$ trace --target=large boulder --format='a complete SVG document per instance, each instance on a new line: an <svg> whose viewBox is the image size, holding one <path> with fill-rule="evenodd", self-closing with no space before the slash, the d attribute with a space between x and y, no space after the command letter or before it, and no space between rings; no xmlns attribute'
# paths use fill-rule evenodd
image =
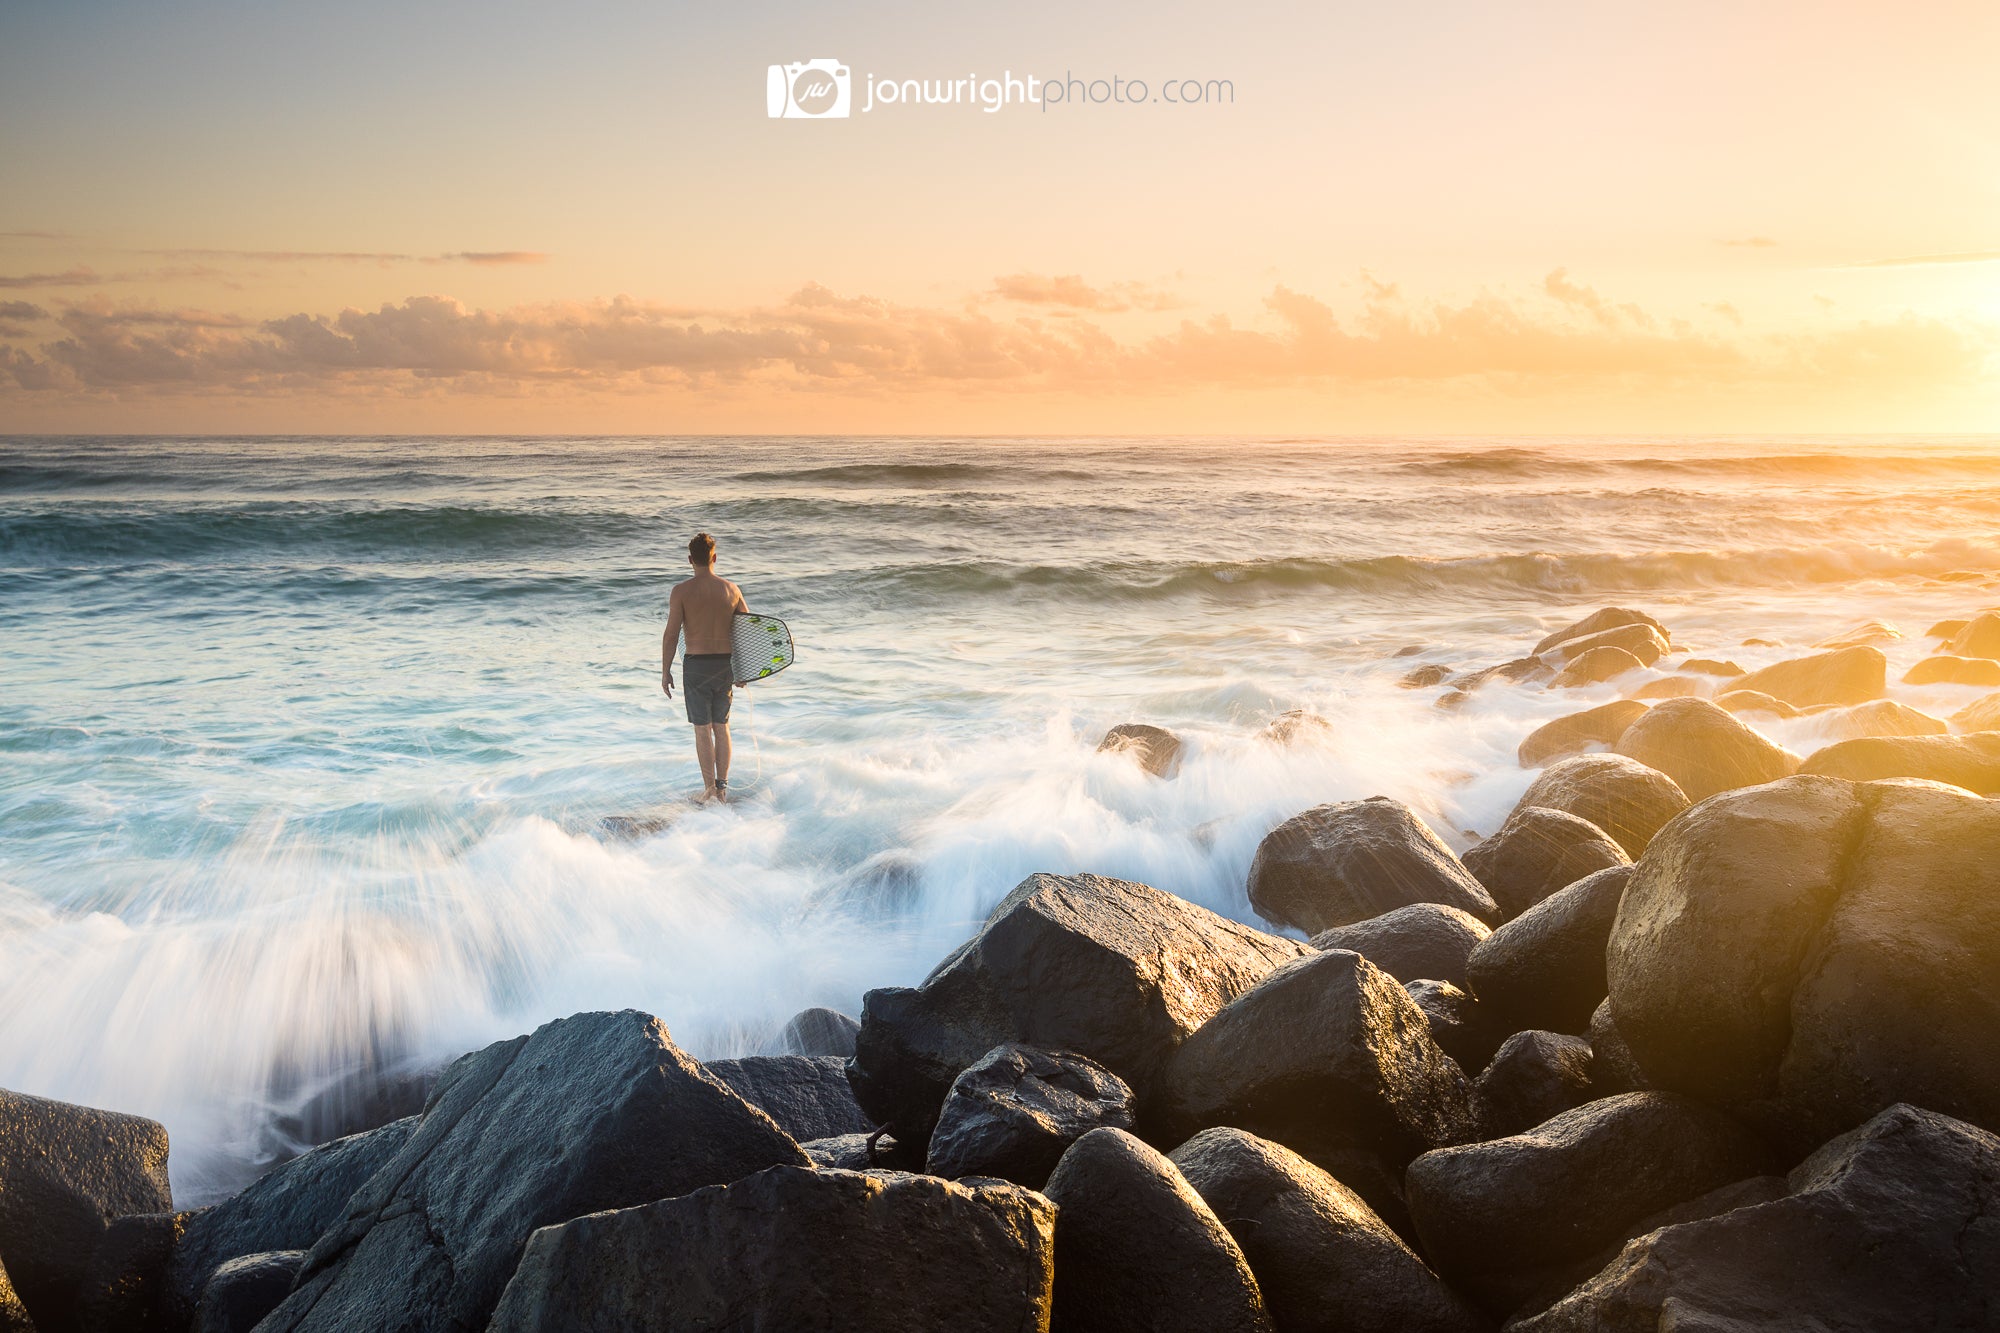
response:
<svg viewBox="0 0 2000 1333"><path fill-rule="evenodd" d="M1752 1117L1801 1152L1899 1100L1922 1105L2000 1130L2000 1067L1991 1045L2000 1021L2000 805L1948 787L1918 783L1857 784L1837 777L1803 776L1717 798L1675 822L1636 867L1625 890L1607 949L1609 1000L1615 1023L1649 1081Z"/></svg>
<svg viewBox="0 0 2000 1333"><path fill-rule="evenodd" d="M2000 691L1978 699L1952 715L1951 722L1961 730L1967 732L2000 731Z"/></svg>
<svg viewBox="0 0 2000 1333"><path fill-rule="evenodd" d="M1355 1192L1289 1149L1234 1128L1214 1128L1198 1134L1170 1153L1170 1160L1235 1237L1259 1283L1274 1324L1288 1333L1481 1333L1487 1322L1446 1286Z"/></svg>
<svg viewBox="0 0 2000 1333"><path fill-rule="evenodd" d="M1813 731L1828 743L1871 736L1912 736L1945 734L1949 729L1945 722L1901 703L1884 699L1843 709L1815 714Z"/></svg>
<svg viewBox="0 0 2000 1333"><path fill-rule="evenodd" d="M1590 750L1594 746L1607 748L1614 744L1630 725L1647 711L1648 705L1640 700L1619 700L1558 718L1538 728L1522 741L1517 750L1518 763L1524 768L1537 768L1558 759Z"/></svg>
<svg viewBox="0 0 2000 1333"><path fill-rule="evenodd" d="M78 1327L104 1333L146 1333L180 1327L180 1320L170 1296L170 1268L189 1214L185 1213L131 1214L113 1219L99 1236L89 1259L78 1302Z"/></svg>
<svg viewBox="0 0 2000 1333"><path fill-rule="evenodd" d="M1249 870L1248 891L1251 906L1269 921L1314 934L1382 914L1412 902L1437 902L1492 920L1497 908L1485 889L1429 827L1407 805L1383 796L1316 806L1280 824L1261 841Z"/></svg>
<svg viewBox="0 0 2000 1333"><path fill-rule="evenodd" d="M1474 1083L1473 1101L1480 1139L1492 1139L1520 1133L1594 1098L1591 1080L1592 1053L1587 1039L1541 1030L1515 1032L1507 1038Z"/></svg>
<svg viewBox="0 0 2000 1333"><path fill-rule="evenodd" d="M1628 672L1642 670L1646 664L1642 659L1620 647L1605 645L1593 648L1568 662L1548 684L1551 689L1575 689L1611 680Z"/></svg>
<svg viewBox="0 0 2000 1333"><path fill-rule="evenodd" d="M35 1333L34 1323L13 1287L4 1267L4 1263L0 1263L0 1333Z"/></svg>
<svg viewBox="0 0 2000 1333"><path fill-rule="evenodd" d="M1310 953L1305 945L1252 929L1145 885L1093 876L1033 875L998 904L980 932L939 965L919 987L870 991L849 1077L862 1109L906 1144L927 1145L945 1094L960 1072L1001 1043L1010 1041L1074 1051L1103 1065L1131 1085L1143 1112L1178 1044L1278 963Z"/></svg>
<svg viewBox="0 0 2000 1333"><path fill-rule="evenodd" d="M1592 1049L1591 1083L1601 1096L1610 1096L1618 1093L1651 1090L1651 1084L1618 1030L1607 997L1591 1014L1587 1035Z"/></svg>
<svg viewBox="0 0 2000 1333"><path fill-rule="evenodd" d="M1457 985L1432 979L1421 979L1406 983L1405 988L1424 1015L1433 1042L1463 1069L1483 1069L1510 1030L1479 1003L1475 997Z"/></svg>
<svg viewBox="0 0 2000 1333"><path fill-rule="evenodd" d="M1461 1068L1433 1043L1426 1016L1401 985L1356 953L1337 949L1285 964L1217 1013L1179 1048L1169 1078L1166 1124L1177 1133L1230 1124L1285 1143L1313 1158L1322 1143L1365 1149L1399 1163L1431 1147L1463 1140L1472 1130L1467 1084Z"/></svg>
<svg viewBox="0 0 2000 1333"><path fill-rule="evenodd" d="M1723 791L1770 782L1795 772L1798 758L1738 720L1734 715L1702 699L1675 699L1656 705L1621 737L1615 751L1668 775L1693 803Z"/></svg>
<svg viewBox="0 0 2000 1333"><path fill-rule="evenodd" d="M1091 1333L1267 1333L1274 1328L1253 1272L1233 1237L1171 1161L1128 1133L1105 1127L1083 1136L1066 1152L1047 1184L1046 1194L1057 1206L1054 1329Z"/></svg>
<svg viewBox="0 0 2000 1333"><path fill-rule="evenodd" d="M1657 831L1690 804L1689 798L1669 776L1621 754L1586 754L1555 762L1538 774L1516 805L1516 810L1538 807L1562 811L1584 820L1604 831L1634 859L1641 854Z"/></svg>
<svg viewBox="0 0 2000 1333"><path fill-rule="evenodd" d="M1839 742L1812 753L1802 765L1799 772L1867 781L1894 778L1912 778L1948 784L1981 794L2000 792L2000 730L1963 736L1941 735L1898 737L1873 737Z"/></svg>
<svg viewBox="0 0 2000 1333"><path fill-rule="evenodd" d="M1652 1231L1628 1243L1614 1261L1544 1313L1509 1327L1517 1333L1604 1333L1608 1330L1697 1329L1811 1329L1818 1333L1875 1333L1886 1329L1973 1330L2000 1326L2000 1137L1934 1112L1897 1104L1825 1146L1789 1174L1789 1195Z"/></svg>
<svg viewBox="0 0 2000 1333"><path fill-rule="evenodd" d="M1641 622L1608 628L1563 640L1541 654L1558 665L1573 664L1593 654L1609 649L1629 656L1643 666L1651 666L1670 650L1666 635L1652 626Z"/></svg>
<svg viewBox="0 0 2000 1333"><path fill-rule="evenodd" d="M1854 646L1774 664L1733 680L1732 689L1766 693L1801 708L1825 705L1846 706L1881 697L1886 689L1887 659L1880 649L1872 646Z"/></svg>
<svg viewBox="0 0 2000 1333"><path fill-rule="evenodd" d="M1601 870L1560 890L1494 931L1474 948L1465 965L1469 987L1481 1004L1520 1029L1542 1028L1559 1032L1581 1032L1587 1027L1592 1011L1606 998L1605 948L1631 866L1621 864Z"/></svg>
<svg viewBox="0 0 2000 1333"><path fill-rule="evenodd" d="M1533 654L1538 656L1564 643L1627 625L1639 625L1648 626L1664 638L1668 637L1666 629L1660 622L1643 612L1627 608L1607 607L1586 616L1547 635L1534 646Z"/></svg>
<svg viewBox="0 0 2000 1333"><path fill-rule="evenodd" d="M1986 658L1937 655L1917 661L1903 676L1903 683L1911 685L1956 684L1990 687L2000 685L2000 662Z"/></svg>
<svg viewBox="0 0 2000 1333"><path fill-rule="evenodd" d="M1039 1190L1071 1143L1096 1128L1132 1129L1136 1110L1130 1087L1104 1067L1077 1054L1005 1042L960 1073L947 1094L928 1148L926 1172L939 1177L992 1176Z"/></svg>
<svg viewBox="0 0 2000 1333"><path fill-rule="evenodd" d="M1637 702L1647 702L1670 698L1705 697L1710 691L1705 683L1686 676L1662 676L1641 683L1627 693L1627 699Z"/></svg>
<svg viewBox="0 0 2000 1333"><path fill-rule="evenodd" d="M814 1007L801 1011L788 1021L779 1038L780 1052L786 1054L812 1056L833 1056L845 1059L853 1057L860 1021L846 1014L826 1007Z"/></svg>
<svg viewBox="0 0 2000 1333"><path fill-rule="evenodd" d="M1837 649L1872 644L1894 642L1904 637L1901 631L1891 623L1878 619L1872 619L1819 641L1813 646L1824 649Z"/></svg>
<svg viewBox="0 0 2000 1333"><path fill-rule="evenodd" d="M419 1124L414 1116L368 1132L335 1140L276 1166L238 1194L190 1215L172 1264L171 1295L174 1310L184 1319L195 1309L214 1273L231 1260L262 1253L304 1251L346 1216L348 1202L354 1192L402 1149Z"/></svg>
<svg viewBox="0 0 2000 1333"><path fill-rule="evenodd" d="M1956 631L1948 646L1949 653L1968 658L2000 659L2000 611L1986 611L1969 621Z"/></svg>
<svg viewBox="0 0 2000 1333"><path fill-rule="evenodd" d="M747 1057L706 1062L705 1068L751 1105L763 1110L787 1134L799 1142L845 1134L870 1132L876 1127L858 1106L846 1074L846 1061L838 1057L780 1055Z"/></svg>
<svg viewBox="0 0 2000 1333"><path fill-rule="evenodd" d="M1499 906L1503 919L1512 920L1560 890L1599 871L1629 864L1630 858L1618 842L1592 822L1565 811L1539 806L1517 806L1499 832L1465 852L1463 863L1480 880Z"/></svg>
<svg viewBox="0 0 2000 1333"><path fill-rule="evenodd" d="M657 1018L627 1011L575 1015L464 1057L445 1070L411 1138L352 1196L344 1219L312 1246L293 1293L260 1325L265 1332L394 1328L416 1333L483 1327L535 1229L601 1210L623 1208L746 1176L771 1165L806 1165L808 1159L784 1132L678 1048Z"/></svg>
<svg viewBox="0 0 2000 1333"><path fill-rule="evenodd" d="M1119 753L1129 757L1148 773L1161 778L1173 777L1181 764L1185 749L1184 744L1176 734L1164 728L1148 724L1127 723L1112 727L1101 740L1097 748L1099 752Z"/></svg>
<svg viewBox="0 0 2000 1333"><path fill-rule="evenodd" d="M43 1333L82 1329L80 1304L93 1254L108 1222L126 1214L166 1214L173 1208L167 1170L168 1142L165 1128L150 1119L0 1090L0 1255L18 1298Z"/></svg>
<svg viewBox="0 0 2000 1333"><path fill-rule="evenodd" d="M1376 966L1401 981L1432 978L1464 986L1467 954L1491 932L1481 919L1457 908L1427 902L1411 904L1377 916L1316 934L1309 943L1316 950L1346 949L1360 954Z"/></svg>
<svg viewBox="0 0 2000 1333"><path fill-rule="evenodd" d="M1415 1159L1406 1177L1408 1200L1425 1252L1439 1271L1496 1317L1505 1317L1545 1286L1620 1237L1620 1229L1630 1222L1768 1169L1767 1151L1755 1135L1727 1116L1691 1099L1662 1092L1628 1093L1582 1105L1519 1135L1433 1151Z"/></svg>
<svg viewBox="0 0 2000 1333"><path fill-rule="evenodd" d="M825 1330L840 1333L925 1333L946 1329L991 1329L1014 1333L1047 1333L1050 1317L1055 1210L1045 1197L999 1182L953 1183L924 1176L773 1167L737 1181L646 1204L583 1216L535 1231L489 1325L490 1333L565 1333L585 1329L680 1333L684 1330Z"/></svg>
<svg viewBox="0 0 2000 1333"><path fill-rule="evenodd" d="M1733 689L1714 697L1713 703L1731 713L1765 714L1781 719L1789 719L1802 716L1801 711L1788 703L1760 691Z"/></svg>
<svg viewBox="0 0 2000 1333"><path fill-rule="evenodd" d="M231 1259L216 1268L205 1285L191 1325L193 1333L250 1333L289 1293L306 1256L303 1250L248 1254Z"/></svg>

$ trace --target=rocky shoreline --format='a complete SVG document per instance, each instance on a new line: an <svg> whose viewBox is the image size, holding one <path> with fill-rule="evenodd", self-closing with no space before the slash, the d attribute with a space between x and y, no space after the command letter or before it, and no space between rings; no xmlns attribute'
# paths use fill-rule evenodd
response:
<svg viewBox="0 0 2000 1333"><path fill-rule="evenodd" d="M1626 696L1546 723L1519 743L1533 782L1502 826L1459 856L1408 806L1383 798L1311 806L1269 831L1249 871L1248 901L1280 934L1237 923L1149 886L1090 875L1031 875L920 986L870 991L859 1018L812 1009L787 1025L783 1054L698 1063L645 1013L581 1013L462 1057L427 1084L421 1111L312 1148L207 1209L174 1210L163 1127L141 1118L0 1091L0 1332L608 1329L1277 1331L1975 1330L2000 1328L2000 799L2000 691L1943 720L1889 701L1880 625L1759 671L1679 653L1665 624L1639 611L1606 607L1496 668L1419 663L1403 679L1453 709L1496 680L1556 691L1627 682ZM1904 680L2000 686L2000 612L1932 626L1936 648ZM1104 741L1171 782L1184 749L1170 731L1133 723ZM1757 731L1757 718L1824 713L1831 744L1800 757Z"/></svg>

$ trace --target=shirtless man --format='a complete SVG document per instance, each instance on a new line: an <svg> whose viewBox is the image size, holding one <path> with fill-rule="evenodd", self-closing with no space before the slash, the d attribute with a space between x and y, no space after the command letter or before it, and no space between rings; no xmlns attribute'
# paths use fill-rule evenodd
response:
<svg viewBox="0 0 2000 1333"><path fill-rule="evenodd" d="M672 663L677 641L685 631L686 647L683 678L687 718L694 728L697 753L705 785L700 801L725 801L732 749L728 723L733 688L732 635L734 613L748 609L738 586L714 573L716 544L705 531L689 541L689 562L695 572L691 578L673 587L662 645L662 688L670 699L673 693Z"/></svg>

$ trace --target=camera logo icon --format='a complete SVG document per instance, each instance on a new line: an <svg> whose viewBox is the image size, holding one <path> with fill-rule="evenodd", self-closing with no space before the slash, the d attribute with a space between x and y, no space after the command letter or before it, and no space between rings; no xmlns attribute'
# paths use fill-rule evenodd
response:
<svg viewBox="0 0 2000 1333"><path fill-rule="evenodd" d="M850 116L851 76L848 66L830 57L802 62L769 65L767 76L767 110L770 118L846 118Z"/></svg>

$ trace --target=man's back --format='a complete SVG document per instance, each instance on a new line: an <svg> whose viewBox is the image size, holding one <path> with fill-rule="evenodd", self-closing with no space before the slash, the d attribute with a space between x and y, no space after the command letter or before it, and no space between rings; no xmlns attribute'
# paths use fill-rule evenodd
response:
<svg viewBox="0 0 2000 1333"><path fill-rule="evenodd" d="M733 648L733 614L746 605L735 583L703 570L674 588L671 598L679 612L687 652L694 654L728 654Z"/></svg>

